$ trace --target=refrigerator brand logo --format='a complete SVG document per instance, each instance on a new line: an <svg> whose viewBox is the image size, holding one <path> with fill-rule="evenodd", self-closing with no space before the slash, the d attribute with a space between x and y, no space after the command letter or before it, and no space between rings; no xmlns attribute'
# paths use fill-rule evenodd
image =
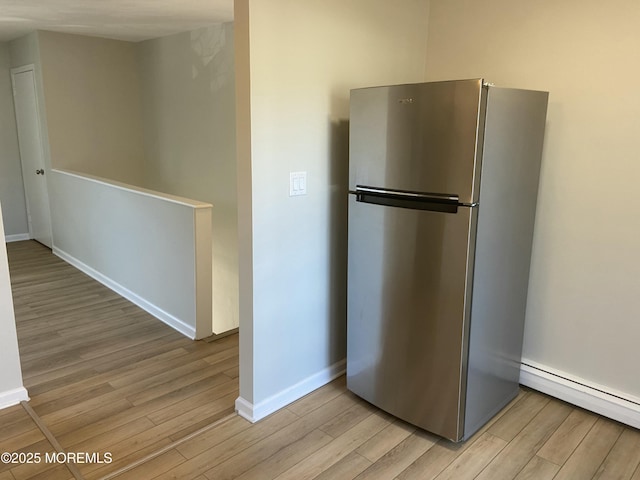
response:
<svg viewBox="0 0 640 480"><path fill-rule="evenodd" d="M399 99L398 102L399 103L404 105L411 104L414 102L413 98L401 98L403 99Z"/></svg>

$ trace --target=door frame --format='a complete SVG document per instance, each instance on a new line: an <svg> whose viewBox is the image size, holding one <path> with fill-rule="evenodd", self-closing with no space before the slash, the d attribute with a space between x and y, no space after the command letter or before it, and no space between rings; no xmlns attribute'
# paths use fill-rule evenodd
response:
<svg viewBox="0 0 640 480"><path fill-rule="evenodd" d="M24 158L20 140L20 129L18 123L16 103L15 100L16 96L15 81L16 75L31 71L33 74L33 92L36 112L38 137L38 142L43 164L44 172L44 194L46 198L46 210L44 213L48 218L48 230L47 232L49 244L43 242L47 247L52 248L53 244L52 221L48 180L51 171L46 153L42 124L43 120L38 91L38 77L36 67L33 63L10 69L11 75L12 92L14 103L14 114L16 117L16 128L18 136L18 140L23 184L25 193L25 200L28 218L27 221L30 239L35 239L32 223L32 211L33 207L30 200L25 176L26 172L24 162Z"/></svg>

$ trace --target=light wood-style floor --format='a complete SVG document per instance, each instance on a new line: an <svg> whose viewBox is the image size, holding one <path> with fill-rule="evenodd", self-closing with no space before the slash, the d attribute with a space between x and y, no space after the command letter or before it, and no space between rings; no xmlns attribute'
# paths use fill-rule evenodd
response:
<svg viewBox="0 0 640 480"><path fill-rule="evenodd" d="M112 464L78 464L78 469L87 478L99 478L232 413L238 393L238 349L237 334L211 342L190 340L52 254L50 250L34 241L7 244L21 360L25 385L31 398L29 404L65 450L72 452L112 452ZM0 411L0 452L49 448L22 407ZM15 478L69 478L66 468L46 469L53 466L40 464L10 469ZM0 465L0 472L7 469L7 465Z"/></svg>
<svg viewBox="0 0 640 480"><path fill-rule="evenodd" d="M161 329L132 305L106 293L87 278L77 279L57 259L44 256L45 280L56 286L44 287L33 276L23 275L15 263L36 264L21 244L10 244L10 256L15 283L19 332L25 375L33 409L67 451L111 452L115 461L110 466L77 465L81 476L94 479L117 471L150 454L153 458L116 476L120 479L270 480L329 479L333 480L364 479L396 480L423 479L537 480L640 479L640 432L531 390L526 389L475 436L463 444L454 444L419 430L376 409L346 390L344 376L253 425L229 412L217 399L235 399L236 389L213 400L212 392L234 382L237 375L237 336L210 343L182 341L169 330ZM0 412L0 451L46 452L54 448L20 405ZM65 465L0 465L0 480L74 478ZM74 303L57 302L61 290L80 291ZM106 314L107 304L120 311L117 315ZM119 336L115 331L129 328L131 333ZM53 320L56 307L65 312ZM208 430L205 423L218 421ZM93 314L80 313L90 307Z"/></svg>

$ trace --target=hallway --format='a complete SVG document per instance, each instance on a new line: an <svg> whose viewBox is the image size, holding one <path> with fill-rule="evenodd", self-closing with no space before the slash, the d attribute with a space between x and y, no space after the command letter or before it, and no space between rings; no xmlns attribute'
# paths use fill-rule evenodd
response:
<svg viewBox="0 0 640 480"><path fill-rule="evenodd" d="M24 381L31 399L29 405L66 452L111 452L114 461L108 464L77 464L81 474L87 478L98 478L129 464L233 413L235 400L238 395L238 335L234 334L211 342L190 340L55 256L48 249L33 241L7 243L18 336ZM0 411L0 451L46 452L54 450L21 405ZM40 464L0 466L0 479L4 479L2 472L10 467L15 478L71 478L65 465Z"/></svg>

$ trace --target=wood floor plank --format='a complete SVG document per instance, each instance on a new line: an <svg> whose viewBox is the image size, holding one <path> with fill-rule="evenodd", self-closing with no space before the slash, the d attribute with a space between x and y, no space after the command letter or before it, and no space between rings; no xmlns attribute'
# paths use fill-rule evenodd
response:
<svg viewBox="0 0 640 480"><path fill-rule="evenodd" d="M385 414L375 412L327 445L321 448L300 462L276 477L275 478L279 480L300 480L311 479L318 475L324 470L328 468L346 456L390 423L390 418Z"/></svg>
<svg viewBox="0 0 640 480"><path fill-rule="evenodd" d="M140 405L192 384L210 378L214 377L219 373L216 369L202 365L199 361L186 365L189 369L184 375L178 376L172 376L154 384L155 385L147 387L140 391L137 387L135 392L126 397L134 406ZM228 383L221 380L219 384Z"/></svg>
<svg viewBox="0 0 640 480"><path fill-rule="evenodd" d="M531 391L513 406L510 415L503 417L495 423L487 432L508 442L511 441L548 402L548 397L533 391Z"/></svg>
<svg viewBox="0 0 640 480"><path fill-rule="evenodd" d="M186 461L186 459L175 450L172 449L161 455L149 461L138 467L121 474L117 476L117 480L130 480L151 479L161 474L162 474Z"/></svg>
<svg viewBox="0 0 640 480"><path fill-rule="evenodd" d="M538 456L534 456L513 480L552 480L561 467Z"/></svg>
<svg viewBox="0 0 640 480"><path fill-rule="evenodd" d="M132 407L126 400L121 400L125 405L106 405L80 417L75 417L66 421L49 426L53 432L60 440L63 445L81 445L83 441L99 435L108 435L108 432L115 428L150 414L162 408L175 403L181 399L183 395L177 396L175 391L163 398L156 399L147 404L136 407ZM211 392L211 396L216 397L215 393ZM218 404L222 410L225 406ZM179 413L185 413L184 408ZM192 409L198 405L191 405ZM188 392L178 392L187 394Z"/></svg>
<svg viewBox="0 0 640 480"><path fill-rule="evenodd" d="M558 465L563 465L593 426L598 416L581 409L575 408L563 423L538 452L538 456Z"/></svg>
<svg viewBox="0 0 640 480"><path fill-rule="evenodd" d="M134 372L139 368L154 362L169 361L170 357L175 359L179 357L186 356L188 353L189 340L184 338L177 338L173 332L167 332L167 335L147 340L146 342L124 350L119 350L118 354L110 355L104 355L98 359L94 359L90 362L86 362L98 373L109 373L113 375L123 375L127 372Z"/></svg>
<svg viewBox="0 0 640 480"><path fill-rule="evenodd" d="M610 452L603 462L594 476L592 480L627 480L631 478L638 467L640 463L640 431L629 428L625 428Z"/></svg>
<svg viewBox="0 0 640 480"><path fill-rule="evenodd" d="M189 460L194 458L211 450L228 440L235 437L239 434L252 428L252 424L240 417L235 417L212 430L203 433L197 437L190 440L182 444L176 448L183 456ZM270 428L264 424L279 420L279 415L272 415L259 424L260 428ZM285 410L284 415L288 415L284 421L294 421L295 417Z"/></svg>
<svg viewBox="0 0 640 480"><path fill-rule="evenodd" d="M403 471L418 458L435 445L438 440L436 436L423 431L416 431L391 449L355 478L358 480L385 480L394 478Z"/></svg>
<svg viewBox="0 0 640 480"><path fill-rule="evenodd" d="M1 410L0 410L3 414L0 418L1 437L0 438L0 448L2 443L12 438L26 433L34 429L35 425L32 419L20 404Z"/></svg>
<svg viewBox="0 0 640 480"><path fill-rule="evenodd" d="M48 468L35 472L29 476L23 478L16 475L18 474L14 474L15 480L75 480L72 474L66 466L62 464L55 464L57 465L52 465Z"/></svg>
<svg viewBox="0 0 640 480"><path fill-rule="evenodd" d="M128 423L109 430L107 435L102 435L98 434L90 438L74 444L69 443L65 446L70 452L80 448L89 452L99 452L103 453L109 450L109 446L122 441L147 430L151 429L154 425L150 420L145 417L141 417Z"/></svg>
<svg viewBox="0 0 640 480"><path fill-rule="evenodd" d="M234 406L228 405L218 408L211 408L211 412L201 416L200 418L176 431L167 436L173 441L177 441L207 426L215 423L235 413ZM232 402L238 397L239 393L236 392L223 398L228 402ZM200 410L205 407L200 407Z"/></svg>
<svg viewBox="0 0 640 480"><path fill-rule="evenodd" d="M142 366L141 368L126 372L112 379L110 383L113 387L121 390L128 388L131 393L149 389L186 375L195 370L205 371L213 373L217 371L213 367L194 355L187 354L181 357L158 361Z"/></svg>
<svg viewBox="0 0 640 480"><path fill-rule="evenodd" d="M57 398L44 402L40 399L31 406L37 411L39 416L44 416L48 414L72 407L81 403L106 394L112 393L116 390L110 384L105 382L86 389L77 391L65 392Z"/></svg>
<svg viewBox="0 0 640 480"><path fill-rule="evenodd" d="M470 440L465 444L455 444L442 439L417 459L396 477L399 480L430 480L434 479L458 457L462 453L474 443L478 439Z"/></svg>
<svg viewBox="0 0 640 480"><path fill-rule="evenodd" d="M63 421L53 424L45 422L54 435L58 438L63 446L71 445L84 439L90 438L100 432L107 424L107 429L114 428L130 420L131 416L128 414L133 410L130 403L123 399L103 404L89 412L85 412L81 415L69 418ZM126 421L120 420L125 417ZM142 416L141 412L138 416Z"/></svg>
<svg viewBox="0 0 640 480"><path fill-rule="evenodd" d="M114 456L122 457L147 447L158 442L158 439L167 439L170 443L173 439L169 438L173 432L181 431L186 427L195 424L200 429L203 418L205 424L213 423L214 420L209 418L218 414L216 418L228 414L225 407L223 412L220 412L220 406L209 404L205 404L199 407L174 418L160 425L155 425L136 434L130 436L120 441L110 443L105 445L104 449L109 449ZM107 439L112 440L110 434Z"/></svg>
<svg viewBox="0 0 640 480"><path fill-rule="evenodd" d="M100 373L89 365L76 371L73 371L55 379L42 384L42 391L29 390L34 393L31 403L34 407L53 400L56 400L63 396L88 390L98 385L105 383L109 383L113 389L117 388L111 383L115 377L120 378L124 377L130 374L128 369L119 369L115 371ZM174 349L147 359L137 362L140 369L146 369L150 363L153 365L160 363L164 367L162 370L166 371L178 357L187 356L187 352L183 349ZM130 366L130 370L135 370L136 366ZM153 373L148 373L149 377Z"/></svg>
<svg viewBox="0 0 640 480"><path fill-rule="evenodd" d="M0 425L4 426L6 425L10 425L17 422L22 422L30 418L20 403L0 410Z"/></svg>
<svg viewBox="0 0 640 480"><path fill-rule="evenodd" d="M324 403L343 393L344 388L346 384L346 378L342 376L335 380L313 392L313 396L308 395L298 400L287 407L292 412L299 416L303 416L313 409L317 408Z"/></svg>
<svg viewBox="0 0 640 480"><path fill-rule="evenodd" d="M156 401L171 396L175 397L179 394L183 394L178 397L175 402L170 404L163 408L157 409L147 408L147 416L154 424L158 425L178 416L178 415L191 410L203 404L216 402L220 407L229 406L228 399L230 394L238 394L238 384L234 380L230 379L223 374L217 374L210 377L207 377L200 381L192 383L182 388L171 391L163 396L154 398L152 401Z"/></svg>
<svg viewBox="0 0 640 480"><path fill-rule="evenodd" d="M584 478L590 479L597 471L603 461L609 453L621 434L623 429L621 426L607 419L599 418L580 444L564 464L556 476L554 480L572 480Z"/></svg>
<svg viewBox="0 0 640 480"><path fill-rule="evenodd" d="M493 459L507 445L506 441L485 431L485 433L459 456L446 468L437 476L438 480L463 480L475 478Z"/></svg>
<svg viewBox="0 0 640 480"><path fill-rule="evenodd" d="M335 438L339 436L351 428L372 413L376 408L353 395L351 397L353 403L350 407L338 413L318 428Z"/></svg>
<svg viewBox="0 0 640 480"><path fill-rule="evenodd" d="M516 397L507 405L493 418L469 439L466 442L456 443L441 439L401 473L397 477L398 480L430 480L435 478L460 455L474 444L489 429L507 415L518 415L521 409L514 409L514 407L520 404L520 401L529 395L531 391L525 390L521 390Z"/></svg>
<svg viewBox="0 0 640 480"><path fill-rule="evenodd" d="M114 376L122 374L127 371L135 370L137 363L143 363L156 357L160 358L172 355L176 356L188 354L183 348L174 352L173 341L167 343L166 337L152 338L143 344L133 347L130 351L122 350L109 355L105 355L101 358L70 365L36 375L32 375L25 379L26 386L36 395L42 392L36 390L48 391L53 388L72 385L74 375L87 371L94 375L108 371ZM112 365L116 361L122 369L117 371ZM19 342L22 339L19 331Z"/></svg>
<svg viewBox="0 0 640 480"><path fill-rule="evenodd" d="M477 480L512 480L529 462L547 440L570 414L573 408L568 405L558 402L548 402L542 409L505 447L481 473L477 476Z"/></svg>
<svg viewBox="0 0 640 480"><path fill-rule="evenodd" d="M239 347L237 344L232 347L227 349L221 350L214 353L203 358L204 361L212 365L224 360L227 360L232 358L236 359L235 365L237 364L237 360L239 353Z"/></svg>
<svg viewBox="0 0 640 480"><path fill-rule="evenodd" d="M113 391L102 395L85 400L83 402L70 405L41 416L46 423L52 427L59 423L76 418L81 418L86 414L96 411L102 407L122 400L121 393L117 391ZM134 407L128 401L129 407ZM35 410L37 414L37 409L33 409Z"/></svg>
<svg viewBox="0 0 640 480"><path fill-rule="evenodd" d="M86 480L98 480L105 476L122 469L142 460L162 448L168 448L171 444L168 439L161 439L156 443L138 450L129 454L113 456L113 463L104 465L96 464L89 464L79 465L79 469Z"/></svg>
<svg viewBox="0 0 640 480"><path fill-rule="evenodd" d="M18 450L7 450L13 452L19 451L23 453L41 454L41 462L25 463L21 463L6 465L2 465L3 469L9 469L16 480L23 480L38 476L55 469L56 464L49 464L44 460L45 453L51 454L56 451L41 433L41 439L33 443ZM61 471L66 471L67 476L71 474L65 466Z"/></svg>
<svg viewBox="0 0 640 480"><path fill-rule="evenodd" d="M352 404L354 400L353 395L344 393L324 403L304 416L298 418L278 431L256 442L236 455L221 463L207 472L207 476L218 478L234 478L255 467L259 471L266 469L274 469L270 465L275 461L279 469L286 463L287 467L278 472L278 474L292 466L296 462L290 463L291 458L296 457L293 452L285 462L276 461L284 451L291 451L296 449L295 445L301 446L306 444L301 442L312 432L325 425L328 419L336 417L336 413L343 411L344 407ZM369 410L369 416L374 410Z"/></svg>
<svg viewBox="0 0 640 480"><path fill-rule="evenodd" d="M334 480L338 479L345 480L353 480L361 473L367 469L372 463L360 455L355 451L353 451L314 478L314 480Z"/></svg>
<svg viewBox="0 0 640 480"><path fill-rule="evenodd" d="M356 451L371 462L377 462L383 456L399 444L416 431L416 427L399 420L394 420L393 422L375 435L359 447Z"/></svg>
<svg viewBox="0 0 640 480"><path fill-rule="evenodd" d="M239 379L239 366L237 365L233 367L223 371L223 373L231 378L235 379Z"/></svg>
<svg viewBox="0 0 640 480"><path fill-rule="evenodd" d="M281 448L276 448L275 454L270 447L273 435L262 442L258 449L248 448L239 460L225 462L207 472L206 477L210 479L221 480L262 480L266 478L274 478L313 453L333 440L333 437L318 429L314 429L296 441L288 444ZM248 454L252 457L251 461L247 461ZM263 460L256 464L256 460ZM228 460L234 460L237 456Z"/></svg>
<svg viewBox="0 0 640 480"><path fill-rule="evenodd" d="M203 474L261 440L283 428L299 418L284 408L253 425L238 417L223 424L213 432L208 432L176 448L188 460L182 464L159 476L157 480L178 479L189 479ZM192 456L198 450L203 453Z"/></svg>
<svg viewBox="0 0 640 480"><path fill-rule="evenodd" d="M30 451L29 448L35 444L46 439L34 423L32 427L23 433L7 438L3 438L0 442L0 452L10 452Z"/></svg>

